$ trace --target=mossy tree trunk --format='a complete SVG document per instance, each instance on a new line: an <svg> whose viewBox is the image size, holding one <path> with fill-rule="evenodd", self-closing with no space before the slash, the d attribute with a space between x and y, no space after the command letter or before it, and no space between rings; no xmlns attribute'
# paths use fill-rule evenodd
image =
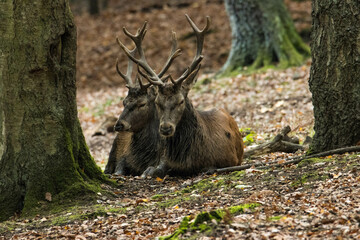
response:
<svg viewBox="0 0 360 240"><path fill-rule="evenodd" d="M225 7L228 14L232 31L232 44L228 59L218 74L225 75L242 70L244 66L254 69L276 64L280 67L286 67L296 65L300 65L306 58L310 56L310 49L302 40L295 29L291 18L282 0L225 0Z"/></svg>
<svg viewBox="0 0 360 240"><path fill-rule="evenodd" d="M319 152L331 149L359 144L360 138L360 27L360 1L353 1L313 0L313 10L312 15L313 19L312 28L312 63L309 82L314 107L315 125L315 133L311 149L314 152Z"/></svg>
<svg viewBox="0 0 360 240"><path fill-rule="evenodd" d="M31 213L39 203L45 201L45 196L51 195L53 202L59 197L71 192L72 198L77 194L92 193L100 181L105 180L104 176L96 165L87 148L77 116L75 75L76 71L76 30L67 0L44 0L22 1L5 0L0 2L0 154L0 220L4 220L16 212Z"/></svg>

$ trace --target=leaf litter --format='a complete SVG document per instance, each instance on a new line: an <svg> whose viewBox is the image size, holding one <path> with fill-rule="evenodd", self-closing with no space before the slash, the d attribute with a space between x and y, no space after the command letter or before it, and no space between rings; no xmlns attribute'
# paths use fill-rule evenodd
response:
<svg viewBox="0 0 360 240"><path fill-rule="evenodd" d="M177 238L219 239L360 239L360 178L358 174L360 167L360 154L349 153L341 155L334 155L322 158L305 160L299 164L264 170L253 168L244 171L225 174L203 175L185 178L173 177L150 179L122 176L113 177L119 184L118 189L105 186L118 197L111 199L98 193L97 205L91 206L79 206L63 213L46 216L37 216L31 219L15 218L0 224L0 239L153 239L157 237L173 234L187 218L192 224L200 213L222 210L226 213L220 220L205 220L201 223L211 227L203 231L199 228L184 230ZM290 125L294 134L303 142L307 136L313 134L313 118L311 96L308 88L309 68L311 63L307 61L305 65L284 70L271 70L250 74L240 74L235 77L211 80L211 73L207 72L200 76L198 83L191 92L190 98L198 109L205 109L213 107L222 107L231 113L241 129L251 129L253 142L248 145L260 144L274 136L283 126ZM115 133L108 133L104 136L92 136L95 129L107 116L118 116L122 110L121 102L127 91L119 80L113 80L116 76L112 63L119 51L111 50L106 54L107 42L114 40L114 36L105 30L105 35L100 39L91 31L86 31L95 27L100 29L103 23L98 24L85 14L77 17L77 25L81 25L79 33L79 87L77 96L79 117L91 152L98 165L104 169ZM305 153L300 152L293 154L273 153L245 161L245 164L277 161L281 163L286 158ZM153 10L148 13L136 12L132 15L123 15L130 23L132 19L144 19L146 14L159 15L160 10ZM256 202L257 207L233 214L228 211L231 207ZM205 53L205 58L210 70L219 69L224 60L214 64L211 60L214 53ZM103 20L108 23L117 16L115 10L103 12ZM99 53L89 58L80 46ZM99 68L112 70L107 74L96 73L96 64ZM113 32L119 32L118 20L107 25L117 26ZM213 40L206 47L211 52L217 52L210 46L217 41ZM218 12L222 17L219 6L213 6L210 11ZM205 5L190 5L188 11ZM220 52L228 52L229 42ZM90 82L99 77L98 85ZM46 192L46 199L51 202L51 196ZM174 11L170 7L165 11ZM154 20L153 27L158 23Z"/></svg>

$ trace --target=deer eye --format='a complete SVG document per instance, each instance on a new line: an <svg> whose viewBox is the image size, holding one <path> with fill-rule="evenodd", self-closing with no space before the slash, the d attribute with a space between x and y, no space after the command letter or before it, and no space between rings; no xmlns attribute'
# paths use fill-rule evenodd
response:
<svg viewBox="0 0 360 240"><path fill-rule="evenodd" d="M180 101L178 105L182 105L184 102L184 100L181 101L181 103Z"/></svg>
<svg viewBox="0 0 360 240"><path fill-rule="evenodd" d="M141 103L143 104L138 105L138 108L142 108L145 107L146 103Z"/></svg>

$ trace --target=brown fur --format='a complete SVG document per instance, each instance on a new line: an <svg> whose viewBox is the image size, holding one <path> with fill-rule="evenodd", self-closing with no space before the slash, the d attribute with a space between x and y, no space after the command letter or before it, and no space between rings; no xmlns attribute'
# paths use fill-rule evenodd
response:
<svg viewBox="0 0 360 240"><path fill-rule="evenodd" d="M115 126L115 130L119 132L114 141L109 157L108 163L106 167L105 173L114 173L124 175L140 175L150 166L157 166L160 158L159 155L161 152L160 138L158 129L159 123L156 112L154 102L155 94L152 87L146 90L137 88L130 88L127 96L124 100L124 109Z"/></svg>
<svg viewBox="0 0 360 240"><path fill-rule="evenodd" d="M165 144L166 166L179 174L194 174L206 169L213 168L218 168L239 165L242 163L243 153L243 141L237 125L234 119L223 109L215 109L208 111L199 111L195 110L187 96L189 89L185 87L179 88L173 85L159 86L158 96L155 101L157 107L160 120L160 133L166 137Z"/></svg>
<svg viewBox="0 0 360 240"><path fill-rule="evenodd" d="M117 169L116 169L119 164L119 161L129 153L130 145L132 134L131 132L121 132L117 133L112 146L107 165L106 165L104 173L109 174L115 173Z"/></svg>

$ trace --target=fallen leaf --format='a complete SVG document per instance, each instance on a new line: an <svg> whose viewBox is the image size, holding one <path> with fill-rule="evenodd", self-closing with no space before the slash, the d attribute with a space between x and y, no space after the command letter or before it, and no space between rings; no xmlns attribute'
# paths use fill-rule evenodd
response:
<svg viewBox="0 0 360 240"><path fill-rule="evenodd" d="M52 197L51 193L47 192L45 194L45 199L50 202L52 201Z"/></svg>
<svg viewBox="0 0 360 240"><path fill-rule="evenodd" d="M163 179L159 177L156 177L156 181L161 182L163 182Z"/></svg>
<svg viewBox="0 0 360 240"><path fill-rule="evenodd" d="M278 161L278 164L282 164L286 162L284 159L282 159Z"/></svg>

